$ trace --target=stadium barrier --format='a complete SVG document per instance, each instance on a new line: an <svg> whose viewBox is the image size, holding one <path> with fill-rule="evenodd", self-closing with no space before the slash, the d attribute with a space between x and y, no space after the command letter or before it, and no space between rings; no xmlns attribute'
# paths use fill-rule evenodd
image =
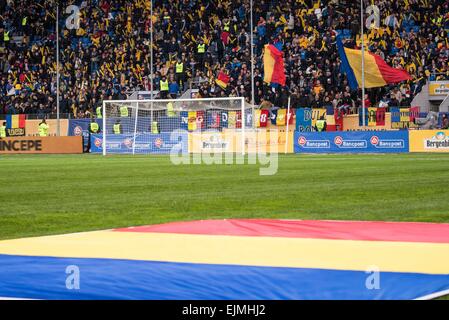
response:
<svg viewBox="0 0 449 320"><path fill-rule="evenodd" d="M225 130L222 132L189 133L189 153L209 153L213 152L232 153L238 153L242 152L242 145L241 141L242 137L241 132L232 130ZM289 131L288 142L286 141L287 137L287 132L284 130L245 130L245 153L252 153L262 152L269 153L293 153L293 131Z"/></svg>
<svg viewBox="0 0 449 320"><path fill-rule="evenodd" d="M26 135L31 136L37 136L38 134L39 123L41 123L42 119L35 120L31 120L27 119L26 122L26 128L25 126ZM57 120L55 119L47 119L46 122L47 123L49 127L48 133L51 137L57 134ZM63 136L67 136L69 124L69 120L67 119L60 119L60 135Z"/></svg>
<svg viewBox="0 0 449 320"><path fill-rule="evenodd" d="M222 132L194 132L188 133L184 131L172 136L171 133L152 134L150 133L139 133L136 135L135 148L135 153L146 154L168 154L173 150L177 150L180 154L195 153L240 153L242 150L241 132L232 130L225 130ZM289 131L288 136L286 131L253 130L245 132L245 147L247 153L255 153L259 151L267 153L293 153L293 131ZM128 154L133 152L134 134L122 134L118 135L108 134L106 141L107 153ZM103 138L102 134L93 134L91 137L91 153L102 153L103 149ZM76 129L77 133L80 129Z"/></svg>
<svg viewBox="0 0 449 320"><path fill-rule="evenodd" d="M83 153L82 137L62 137L50 136L48 137L9 137L0 139L0 154L79 154Z"/></svg>
<svg viewBox="0 0 449 320"><path fill-rule="evenodd" d="M409 130L410 152L449 152L449 130Z"/></svg>
<svg viewBox="0 0 449 320"><path fill-rule="evenodd" d="M409 135L407 131L382 131L372 132L364 131L362 132L295 132L294 141L294 149L295 153L400 153L409 152Z"/></svg>
<svg viewBox="0 0 449 320"><path fill-rule="evenodd" d="M449 152L449 130L412 130L378 131L323 132L299 132L288 131L288 144L286 148L287 132L279 130L262 130L248 130L245 134L246 153L254 153L258 151L270 153L396 153L419 152ZM135 152L143 154L169 154L174 146L181 153L204 153L219 152L241 153L241 132L233 130L225 130L221 132L204 132L200 133L192 132L182 132L178 141L173 141L170 133L155 134L147 133L139 133L136 137ZM119 135L108 135L107 144L108 152L115 153L132 153L134 135L129 133ZM98 134L91 137L91 153L102 153L102 135ZM270 132L278 131L276 136L270 136Z"/></svg>
<svg viewBox="0 0 449 320"><path fill-rule="evenodd" d="M187 133L180 133L173 142L171 133L152 134L150 133L138 133L135 138L135 144L134 148L136 154L169 154L175 147L181 154L186 154L188 151L188 137ZM106 143L107 153L126 154L133 153L134 135L132 134L118 134L116 135L107 135ZM103 153L103 134L91 134L91 153Z"/></svg>

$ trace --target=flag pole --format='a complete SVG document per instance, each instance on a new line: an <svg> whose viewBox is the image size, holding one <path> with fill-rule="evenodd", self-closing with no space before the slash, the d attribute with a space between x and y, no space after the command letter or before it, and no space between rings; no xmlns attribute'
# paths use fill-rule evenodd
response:
<svg viewBox="0 0 449 320"><path fill-rule="evenodd" d="M365 94L365 58L364 53L365 55L364 32L364 6L363 1L365 0L361 0L361 47L362 57L361 61L362 67L361 65L362 73L362 122L363 128L364 130L366 125L365 120L365 98L364 100Z"/></svg>
<svg viewBox="0 0 449 320"><path fill-rule="evenodd" d="M60 95L59 91L60 83L59 84L60 79L60 75L59 46L59 1L57 1L56 4L56 70L56 101L57 123L57 136L60 136Z"/></svg>
<svg viewBox="0 0 449 320"><path fill-rule="evenodd" d="M250 45L251 51L251 103L254 107L255 102L254 73L254 56L253 29L253 0L250 0L250 26L251 30L250 37L251 47Z"/></svg>
<svg viewBox="0 0 449 320"><path fill-rule="evenodd" d="M289 135L289 118L291 102L291 96L289 96L288 99L287 115L286 118L286 137L284 149L284 153L286 154L288 153Z"/></svg>

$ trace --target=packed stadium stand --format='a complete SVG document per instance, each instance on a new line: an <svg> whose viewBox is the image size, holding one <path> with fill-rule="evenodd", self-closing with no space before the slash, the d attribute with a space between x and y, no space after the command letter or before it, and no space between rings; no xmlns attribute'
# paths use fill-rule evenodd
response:
<svg viewBox="0 0 449 320"><path fill-rule="evenodd" d="M79 118L95 115L95 109L104 99L125 99L128 92L138 90L159 90L168 83L168 95L176 98L190 86L198 88L200 97L244 96L248 103L251 99L249 0L240 1L220 0L158 0L154 1L154 57L155 79L150 80L150 0L86 0L82 1L60 1L61 112ZM360 102L360 94L350 89L346 77L341 73L339 56L336 47L336 34L341 34L347 47L358 47L360 43L360 7L357 1L308 0L254 1L255 104L265 106L287 107L287 97L291 95L293 107L322 107L333 106L354 113ZM383 0L376 2L381 14L381 27L368 30L366 36L370 51L381 55L390 66L407 70L413 77L412 81L367 91L366 106L408 106L427 79L449 79L448 58L449 0ZM56 111L56 63L55 2L46 0L0 0L0 66L1 114L16 113L35 114L40 117ZM268 42L283 51L287 78L286 87L263 84L262 49ZM80 29L69 30L64 27L67 16L64 4L77 4L81 9ZM229 85L223 89L215 81L221 69L230 75ZM372 1L365 1L368 7Z"/></svg>

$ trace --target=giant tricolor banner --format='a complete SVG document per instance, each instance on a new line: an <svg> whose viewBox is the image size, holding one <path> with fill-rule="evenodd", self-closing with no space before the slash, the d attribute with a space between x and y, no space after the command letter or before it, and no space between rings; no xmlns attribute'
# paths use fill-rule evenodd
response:
<svg viewBox="0 0 449 320"><path fill-rule="evenodd" d="M368 51L365 51L363 55L365 60L364 66L365 72L365 88L369 88L382 87L388 84L393 84L408 80L411 80L411 76L404 70L397 69L390 66L379 56ZM345 48L339 35L337 38L337 44L338 50L342 64L343 71L347 76L349 84L352 89L356 89L362 86L362 51L360 50Z"/></svg>
<svg viewBox="0 0 449 320"><path fill-rule="evenodd" d="M290 299L428 299L449 292L449 224L337 221L273 220L240 220L230 219L183 222L91 232L0 241L0 297L13 298L58 299Z"/></svg>
<svg viewBox="0 0 449 320"><path fill-rule="evenodd" d="M263 60L264 66L264 82L269 83L267 84L274 83L279 84L285 87L286 79L284 65L283 52L281 51L273 45L269 44L270 45L265 45Z"/></svg>

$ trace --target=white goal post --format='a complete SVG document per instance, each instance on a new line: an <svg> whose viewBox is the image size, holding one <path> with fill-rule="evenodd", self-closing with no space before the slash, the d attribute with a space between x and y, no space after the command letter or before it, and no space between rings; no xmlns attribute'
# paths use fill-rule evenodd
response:
<svg viewBox="0 0 449 320"><path fill-rule="evenodd" d="M215 133L214 137L210 136L210 141L201 142L200 145L190 142L195 138L189 138L187 152L213 152L220 148L224 152L241 152L245 155L245 135L247 130L254 128L254 107L246 103L243 97L227 97L225 98L173 99L153 100L109 100L103 101L101 139L95 142L102 150L103 155L110 153L151 154L159 154L166 153L177 141L170 141L169 137L174 131L185 132L185 137L199 135L206 136L210 133ZM229 146L218 138L223 134L233 135L241 145L236 148Z"/></svg>

